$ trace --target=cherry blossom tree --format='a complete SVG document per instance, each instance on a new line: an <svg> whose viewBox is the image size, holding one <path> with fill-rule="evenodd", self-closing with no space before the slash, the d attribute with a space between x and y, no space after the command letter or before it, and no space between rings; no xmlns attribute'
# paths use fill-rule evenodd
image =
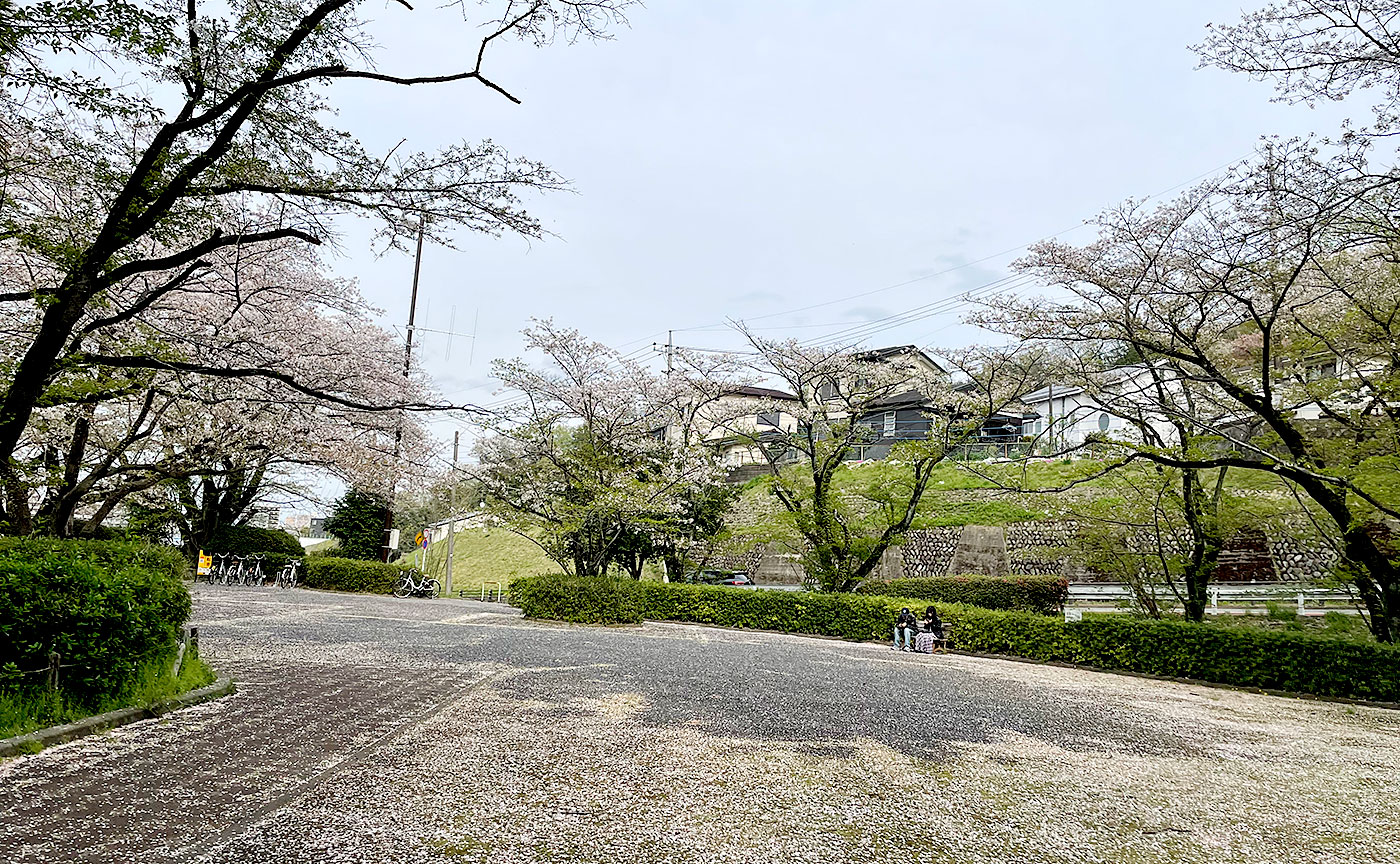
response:
<svg viewBox="0 0 1400 864"><path fill-rule="evenodd" d="M171 4L152 0L103 4L60 0L26 7L6 7L0 23L0 64L8 83L0 98L0 241L35 270L36 279L0 288L0 303L23 303L34 320L0 379L0 472L11 507L23 494L14 458L34 413L75 365L147 370L167 359L113 354L91 327L134 320L166 297L191 292L202 272L220 267L219 258L286 241L319 244L333 237L335 219L347 214L375 219L380 243L394 247L420 232L445 243L454 229L540 237L541 227L523 208L521 193L563 188L563 179L541 163L513 156L490 140L452 145L432 154L397 145L385 153L369 153L350 132L331 125L334 86L346 81L385 88L477 84L495 97L520 101L487 73L488 50L512 38L539 45L556 39L599 38L620 21L629 0L536 0L455 7L482 29L473 49L443 68L385 72L374 68L375 23L363 17L364 0ZM301 378L294 363L289 369L245 366L240 376L277 382L309 398L338 397ZM181 359L177 371L199 374L198 362Z"/></svg>
<svg viewBox="0 0 1400 864"><path fill-rule="evenodd" d="M1400 436L1395 394L1400 372L1394 345L1400 320L1400 276L1393 262L1400 247L1355 226L1357 194L1321 164L1304 184L1304 159L1292 153L1278 162L1266 160L1234 179L1208 184L1152 211L1130 203L1099 218L1100 239L1082 248L1047 241L1016 265L1057 289L1049 298L1005 302L978 321L1030 340L1062 346L1108 342L1130 347L1163 384L1138 405L1143 427L1164 426L1174 433L1166 442L1148 435L1116 442L1128 452L1116 463L1147 462L1181 471L1183 477L1226 469L1268 472L1292 488L1329 523L1377 638L1391 642L1400 632L1400 569L1383 520L1400 516L1400 500L1392 482ZM1182 488L1186 497L1207 495L1200 481ZM1125 401L1108 399L1110 409L1132 418ZM1088 377L1103 383L1106 369Z"/></svg>
<svg viewBox="0 0 1400 864"><path fill-rule="evenodd" d="M1063 346L1096 341L1119 345L1180 383L1156 400L1155 417L1177 430L1175 447L1162 447L1142 438L1124 460L1152 462L1191 475L1225 469L1269 472L1294 491L1335 539L1344 575L1355 585L1374 635L1383 642L1400 639L1400 558L1394 526L1400 507L1393 481L1400 440L1400 355L1396 354L1400 308L1396 262L1400 257L1400 177L1390 147L1400 114L1400 45L1390 31L1396 4L1379 0L1286 0L1246 14L1238 24L1214 26L1197 50L1204 63L1272 81L1281 101L1309 104L1364 92L1373 99L1374 121L1367 126L1346 126L1333 142L1269 141L1251 162L1152 211L1132 201L1099 217L1100 239L1080 248L1054 242L1038 245L1019 266L1058 290L1050 299L1006 305L984 321L1014 334Z"/></svg>
<svg viewBox="0 0 1400 864"><path fill-rule="evenodd" d="M615 562L638 578L647 559L661 557L676 561L682 548L719 528L705 502L718 493L719 467L714 453L692 427L706 406L718 400L728 385L718 364L698 357L679 356L680 368L669 376L659 375L572 330L538 320L524 332L527 348L543 355L547 363L541 368L523 359L496 362L495 374L505 387L521 394L484 423L486 434L477 446L475 476L496 519L535 542L564 569L581 575L596 575Z"/></svg>
<svg viewBox="0 0 1400 864"><path fill-rule="evenodd" d="M74 354L29 423L14 465L22 494L9 496L6 513L20 526L30 521L32 504L41 527L62 535L92 530L130 498L148 512L164 506L195 544L236 520L263 495L288 488L304 469L323 469L356 486L387 495L400 475L420 468L399 452L422 452L423 426L399 407L431 399L420 372L404 377L402 348L393 335L372 323L376 311L366 306L351 283L327 277L307 246L269 244L252 250L232 249L185 286L146 305L138 314L115 322L96 315L83 325L94 351ZM35 314L9 319L13 328L34 327Z"/></svg>

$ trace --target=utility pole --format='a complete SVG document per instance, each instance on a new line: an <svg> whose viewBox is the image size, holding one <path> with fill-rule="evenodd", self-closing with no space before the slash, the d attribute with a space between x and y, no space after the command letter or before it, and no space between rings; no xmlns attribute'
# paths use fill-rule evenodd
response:
<svg viewBox="0 0 1400 864"><path fill-rule="evenodd" d="M406 332L403 376L406 380L410 377L412 350L424 234L424 225L420 223L416 246L410 304ZM390 499L387 503L384 527L384 541L381 554L381 561L387 563L392 550L389 545L393 524L393 502L397 489L396 481L390 493ZM403 414L401 409L395 435L394 452L395 464L394 469L397 473L400 458L403 433Z"/></svg>
<svg viewBox="0 0 1400 864"><path fill-rule="evenodd" d="M1048 407L1048 424L1047 433L1050 441L1051 455L1058 451L1055 443L1054 418L1054 402L1053 383L1048 385L1048 393L1047 397Z"/></svg>
<svg viewBox="0 0 1400 864"><path fill-rule="evenodd" d="M673 363L674 347L673 330L668 330L668 337L666 347L666 374L669 379L673 371Z"/></svg>
<svg viewBox="0 0 1400 864"><path fill-rule="evenodd" d="M454 429L454 435L450 489L449 519L446 556L446 571L443 583L445 596L450 596L452 591L453 571L453 557L455 534L455 508L457 481L457 468L459 444L459 431Z"/></svg>

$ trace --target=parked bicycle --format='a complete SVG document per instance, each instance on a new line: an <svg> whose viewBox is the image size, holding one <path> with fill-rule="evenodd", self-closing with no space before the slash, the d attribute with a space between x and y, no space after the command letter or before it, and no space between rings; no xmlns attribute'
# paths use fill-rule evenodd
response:
<svg viewBox="0 0 1400 864"><path fill-rule="evenodd" d="M210 556L213 560L213 564L202 578L212 585L265 587L270 581L278 587L295 587L299 581L300 561L291 560L274 572L264 569L265 556L260 554L244 556L227 553L215 553Z"/></svg>
<svg viewBox="0 0 1400 864"><path fill-rule="evenodd" d="M242 584L246 586L255 586L260 587L264 585L266 578L262 570L262 564L263 556L259 554L246 557L247 566L243 574L243 579Z"/></svg>
<svg viewBox="0 0 1400 864"><path fill-rule="evenodd" d="M428 578L414 569L405 570L396 583L393 590L394 596L402 598L411 597L437 597L441 592L441 583L435 579Z"/></svg>
<svg viewBox="0 0 1400 864"><path fill-rule="evenodd" d="M228 565L229 554L225 553L217 553L212 556L214 562L206 576L207 582L212 585L224 583L225 575Z"/></svg>
<svg viewBox="0 0 1400 864"><path fill-rule="evenodd" d="M288 562L279 572L276 577L276 585L279 589L284 588L295 588L298 580L298 574L299 562L294 560Z"/></svg>

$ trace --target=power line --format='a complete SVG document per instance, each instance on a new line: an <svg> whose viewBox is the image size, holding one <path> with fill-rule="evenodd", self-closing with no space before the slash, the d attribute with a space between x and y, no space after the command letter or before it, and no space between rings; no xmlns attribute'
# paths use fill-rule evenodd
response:
<svg viewBox="0 0 1400 864"><path fill-rule="evenodd" d="M1001 278L950 297L883 318L847 326L835 332L823 334L800 343L814 347L829 346L844 341L855 342L901 326L971 305L977 300L992 294L1021 287L1036 280L1025 273ZM746 318L745 322L760 321L800 313L872 296L959 271L1027 248L1035 244L1054 239L1085 226L1087 221L1082 222L1030 241L951 267L874 289L792 309ZM1248 158L1247 154L1230 160L1193 177L1144 197L1142 201L1150 201L1236 165ZM662 332L621 344L614 351L643 343L641 348L620 356L607 367L613 368L649 349L648 343ZM682 328L674 328L672 332L694 332L728 328L728 321ZM760 330L812 329L828 325L805 324L753 329ZM505 398L480 407L489 410L509 404L512 398ZM749 352L728 352L717 349L687 349L712 353L744 354ZM951 323L931 331L921 339L947 328ZM446 395L463 392L474 388L461 388Z"/></svg>
<svg viewBox="0 0 1400 864"><path fill-rule="evenodd" d="M949 313L961 308L973 305L976 300L1033 282L1034 278L1024 274L1005 277L973 288L956 295L899 313L852 326L840 331L824 335L808 341L815 346L836 344L843 341L857 342L874 335L906 324Z"/></svg>

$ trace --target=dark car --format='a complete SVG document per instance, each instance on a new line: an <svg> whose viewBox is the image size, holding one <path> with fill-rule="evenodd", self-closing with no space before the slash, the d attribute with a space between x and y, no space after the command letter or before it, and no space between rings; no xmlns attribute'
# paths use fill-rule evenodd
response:
<svg viewBox="0 0 1400 864"><path fill-rule="evenodd" d="M743 571L720 571L706 570L699 573L700 581L708 584L734 586L751 586L756 583Z"/></svg>

